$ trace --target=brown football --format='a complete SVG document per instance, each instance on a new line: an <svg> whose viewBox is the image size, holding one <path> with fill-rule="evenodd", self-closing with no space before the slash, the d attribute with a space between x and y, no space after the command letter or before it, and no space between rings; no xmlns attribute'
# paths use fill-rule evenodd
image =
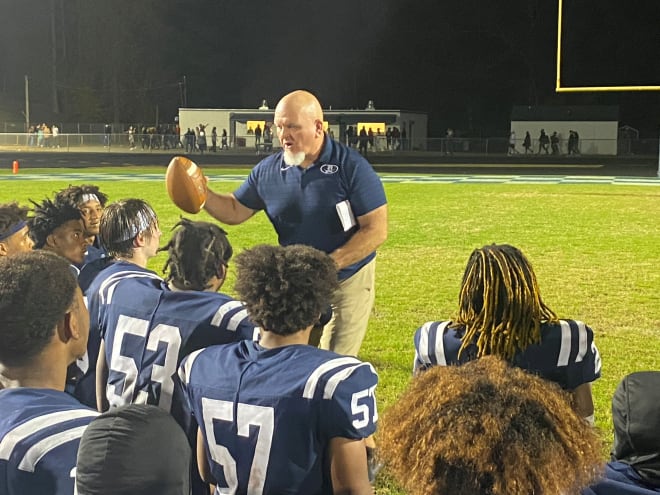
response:
<svg viewBox="0 0 660 495"><path fill-rule="evenodd" d="M199 212L205 204L207 197L207 190L206 179L201 169L191 160L183 156L174 156L170 162L166 171L165 180L168 194L173 203L185 212L193 214Z"/></svg>

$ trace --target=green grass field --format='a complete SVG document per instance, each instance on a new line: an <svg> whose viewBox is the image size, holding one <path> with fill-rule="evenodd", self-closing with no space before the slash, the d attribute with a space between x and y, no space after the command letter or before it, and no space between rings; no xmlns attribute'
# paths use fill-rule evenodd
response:
<svg viewBox="0 0 660 495"><path fill-rule="evenodd" d="M412 341L415 329L426 321L449 318L456 310L459 285L470 250L488 243L511 243L521 248L534 265L544 299L560 316L584 321L593 328L603 362L602 378L594 384L597 424L608 444L611 439L610 397L622 376L637 370L660 369L660 230L657 223L660 216L660 187L612 185L438 184L386 183L390 211L389 238L378 254L376 304L360 357L373 363L381 376L378 391L381 414L394 401L410 379L414 351ZM97 182L112 200L138 196L150 202L159 215L165 239L180 213L169 201L162 181ZM40 200L71 182L57 180L58 171L48 170L50 181L0 180L0 203L15 199L25 204L28 198ZM236 252L259 243L276 243L275 235L262 212L243 225L226 228ZM211 181L211 188L228 193L239 184L235 181ZM401 494L383 475L377 492L381 494ZM152 261L151 268L160 272L164 257ZM162 173L164 168L141 168L135 172ZM247 170L222 170L223 174L247 175ZM232 294L233 271L224 289ZM111 170L127 174L129 169ZM198 218L210 219L204 212ZM81 171L99 173L101 169Z"/></svg>

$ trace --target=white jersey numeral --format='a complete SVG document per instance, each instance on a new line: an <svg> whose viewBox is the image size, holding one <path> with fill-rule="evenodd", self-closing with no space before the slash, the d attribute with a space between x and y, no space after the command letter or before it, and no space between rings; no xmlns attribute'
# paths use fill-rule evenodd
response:
<svg viewBox="0 0 660 495"><path fill-rule="evenodd" d="M359 429L366 427L371 422L375 423L378 419L378 415L375 396L375 391L376 385L372 386L374 387L353 393L351 401L351 412L354 418L352 424L354 428ZM371 412L373 409L373 415Z"/></svg>
<svg viewBox="0 0 660 495"><path fill-rule="evenodd" d="M274 428L274 408L268 407L238 403L236 409L236 422L238 435L246 438L250 437L250 425L257 426L258 430L255 450L251 465L247 495L261 495L265 484ZM213 427L214 421L234 422L233 412L234 406L233 402L202 398L202 411L204 423L205 436L213 461L222 467L227 487L216 486L218 494L235 494L238 487L236 463L234 458L226 447L214 441L216 437Z"/></svg>
<svg viewBox="0 0 660 495"><path fill-rule="evenodd" d="M115 384L108 383L106 390L106 395L111 408L132 403L141 404L147 404L150 395L144 390L135 391L139 373L138 364L133 356L126 356L121 354L122 344L126 335L132 335L145 340L145 349L152 352L157 352L160 343L166 343L164 364L152 364L150 380L160 384L160 392L154 404L170 412L174 387L173 377L177 370L178 355L181 344L181 337L178 327L164 324L158 324L149 332L149 321L122 315L118 319L110 359L108 365L109 371L124 374L124 382L121 393L117 394Z"/></svg>

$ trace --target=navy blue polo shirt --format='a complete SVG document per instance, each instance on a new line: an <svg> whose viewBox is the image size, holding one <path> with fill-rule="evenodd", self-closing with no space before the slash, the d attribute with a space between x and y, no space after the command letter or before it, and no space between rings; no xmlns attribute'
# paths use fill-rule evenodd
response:
<svg viewBox="0 0 660 495"><path fill-rule="evenodd" d="M335 207L338 203L348 200L356 218L374 210L387 203L382 183L370 164L357 151L331 139L326 135L321 153L317 161L306 169L298 166L288 166L284 163L282 151L267 157L255 166L248 178L233 194L240 203L253 210L264 210L277 232L280 245L302 244L311 246L328 253L345 244L355 232L355 228L345 233ZM375 252L354 264L339 271L339 280L347 279L375 257Z"/></svg>

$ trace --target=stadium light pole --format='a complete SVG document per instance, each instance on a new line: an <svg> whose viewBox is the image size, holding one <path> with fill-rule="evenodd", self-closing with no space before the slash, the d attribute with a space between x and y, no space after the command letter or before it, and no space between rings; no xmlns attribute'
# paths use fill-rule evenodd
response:
<svg viewBox="0 0 660 495"><path fill-rule="evenodd" d="M28 132L29 130L30 124L30 120L29 97L29 80L27 75L25 75L25 113L24 111L26 122L26 127L25 131Z"/></svg>

